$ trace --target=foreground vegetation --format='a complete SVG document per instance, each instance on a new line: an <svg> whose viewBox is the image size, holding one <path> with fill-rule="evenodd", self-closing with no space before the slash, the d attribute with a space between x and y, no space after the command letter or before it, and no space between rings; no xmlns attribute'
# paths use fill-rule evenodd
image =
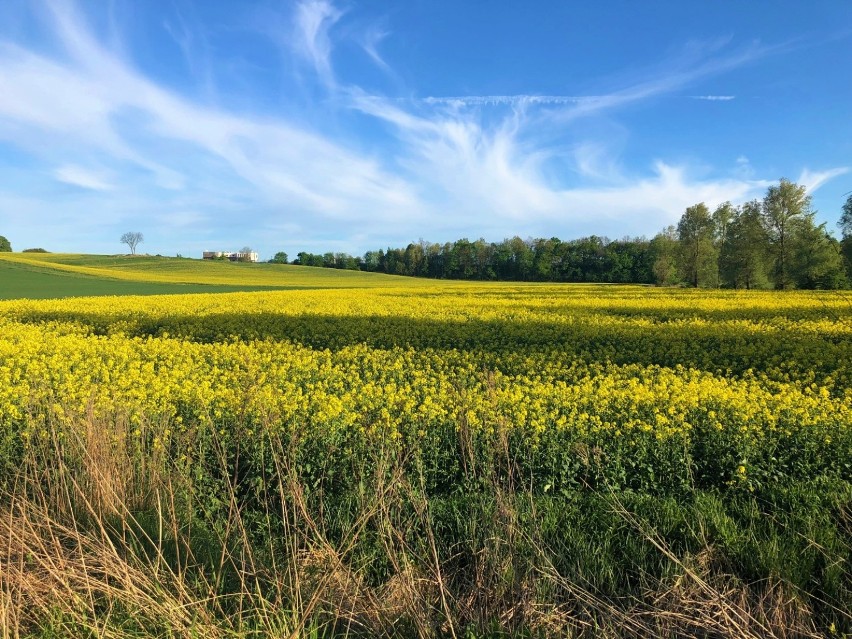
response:
<svg viewBox="0 0 852 639"><path fill-rule="evenodd" d="M852 632L852 339L852 301L838 293L717 292L605 286L483 285L442 286L419 281L417 288L373 288L37 301L0 302L0 539L9 539L0 550L0 636L465 636L843 636Z"/></svg>

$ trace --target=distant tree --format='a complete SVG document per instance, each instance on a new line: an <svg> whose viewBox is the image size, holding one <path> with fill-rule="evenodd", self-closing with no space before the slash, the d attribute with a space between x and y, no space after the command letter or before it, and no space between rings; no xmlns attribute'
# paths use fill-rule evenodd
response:
<svg viewBox="0 0 852 639"><path fill-rule="evenodd" d="M555 243L552 239L548 240L541 238L536 240L533 245L533 265L532 270L534 279L538 281L549 281L553 279L553 275L552 271L554 263L554 255Z"/></svg>
<svg viewBox="0 0 852 639"><path fill-rule="evenodd" d="M417 276L425 275L427 271L426 266L426 258L422 241L419 243L409 243L404 252L403 257L404 268L406 275Z"/></svg>
<svg viewBox="0 0 852 639"><path fill-rule="evenodd" d="M428 242L421 239L419 242L423 256L424 274L426 277L439 278L444 276L444 264L445 258L441 244Z"/></svg>
<svg viewBox="0 0 852 639"><path fill-rule="evenodd" d="M517 236L508 240L509 262L507 266L506 279L523 281L531 279L533 270L534 256L532 249L533 240L524 240Z"/></svg>
<svg viewBox="0 0 852 639"><path fill-rule="evenodd" d="M769 257L768 236L762 220L762 203L757 199L743 204L739 211L735 209L733 217L728 223L724 239L720 246L719 267L722 282L726 287L752 289L769 287Z"/></svg>
<svg viewBox="0 0 852 639"><path fill-rule="evenodd" d="M677 226L677 236L679 244L679 258L678 263L684 279L694 287L705 286L716 286L718 279L717 248L714 243L715 237L715 224L708 208L704 203L699 203L686 209Z"/></svg>
<svg viewBox="0 0 852 639"><path fill-rule="evenodd" d="M480 238L472 244L474 251L474 257L476 265L476 278L482 280L493 280L497 279L496 270L494 266L495 252L495 248L493 244L485 241L484 238Z"/></svg>
<svg viewBox="0 0 852 639"><path fill-rule="evenodd" d="M137 246L144 241L144 235L140 232L126 232L121 236L120 241L122 243L127 244L130 249L131 254L135 255Z"/></svg>
<svg viewBox="0 0 852 639"><path fill-rule="evenodd" d="M730 224L739 212L737 208L728 201L726 201L715 209L712 215L714 227L714 242L718 250L726 239Z"/></svg>
<svg viewBox="0 0 852 639"><path fill-rule="evenodd" d="M592 235L572 242L574 249L575 264L578 268L579 281L595 282L612 281L608 274L611 268L612 260L607 250L609 243L607 239Z"/></svg>
<svg viewBox="0 0 852 639"><path fill-rule="evenodd" d="M653 257L653 263L652 270L655 284L662 286L670 286L678 283L676 263L676 255L678 248L677 232L674 226L669 226L651 240L650 245L650 250Z"/></svg>
<svg viewBox="0 0 852 639"><path fill-rule="evenodd" d="M292 264L307 266L324 266L324 260L323 255L316 255L302 251L297 254L297 257Z"/></svg>
<svg viewBox="0 0 852 639"><path fill-rule="evenodd" d="M613 256L613 263L614 269L613 273L618 275L612 281L628 283L653 283L653 261L650 249L650 242L641 236L640 238L626 238L620 241L612 242L607 248Z"/></svg>
<svg viewBox="0 0 852 639"><path fill-rule="evenodd" d="M46 253L50 252L42 248L27 248L29 249L25 249L21 252L26 253Z"/></svg>
<svg viewBox="0 0 852 639"><path fill-rule="evenodd" d="M379 256L379 251L367 251L362 259L362 267L365 271L375 272L379 270L380 263Z"/></svg>
<svg viewBox="0 0 852 639"><path fill-rule="evenodd" d="M825 224L815 225L812 213L796 220L792 243L791 275L797 287L805 289L837 289L846 286L846 278L840 243L826 231Z"/></svg>
<svg viewBox="0 0 852 639"><path fill-rule="evenodd" d="M12 252L12 248L10 243L8 239L4 236L0 236L0 252Z"/></svg>
<svg viewBox="0 0 852 639"><path fill-rule="evenodd" d="M288 264L288 256L286 252L278 252L267 262L271 263L282 264Z"/></svg>
<svg viewBox="0 0 852 639"><path fill-rule="evenodd" d="M405 257L404 250L399 248L390 248L390 246L384 254L383 265L383 272L390 274L405 275Z"/></svg>
<svg viewBox="0 0 852 639"><path fill-rule="evenodd" d="M634 242L628 238L621 240L610 242L604 246L604 251L605 259L600 281L613 282L629 282L633 279L634 275L633 271L637 256L634 251L636 247Z"/></svg>
<svg viewBox="0 0 852 639"><path fill-rule="evenodd" d="M841 253L844 260L848 279L852 282L852 193L847 198L842 208L842 214L838 224L840 226L842 235L841 244Z"/></svg>
<svg viewBox="0 0 852 639"><path fill-rule="evenodd" d="M338 268L342 268L348 270L361 270L361 259L357 257L345 253L340 256Z"/></svg>
<svg viewBox="0 0 852 639"><path fill-rule="evenodd" d="M810 213L811 198L806 194L806 188L782 178L778 186L770 186L763 201L762 211L764 224L769 237L769 244L773 259L773 275L776 289L787 289L793 284L791 269L793 258L793 236L796 230L796 221Z"/></svg>

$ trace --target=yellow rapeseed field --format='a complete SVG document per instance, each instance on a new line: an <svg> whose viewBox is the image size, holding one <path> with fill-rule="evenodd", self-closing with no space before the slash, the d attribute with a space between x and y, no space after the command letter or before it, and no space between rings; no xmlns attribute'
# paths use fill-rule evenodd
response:
<svg viewBox="0 0 852 639"><path fill-rule="evenodd" d="M619 485L643 487L689 483L750 486L777 478L817 472L850 476L852 437L852 300L838 293L716 292L604 286L484 285L445 286L435 283L416 287L3 302L0 308L0 443L7 452L29 447L85 420L125 424L122 434L144 446L191 459L194 443L207 432L250 440L285 436L346 441L349 452L378 443L410 448L446 447L461 431L476 437L506 437L526 455L532 477L548 490L592 477Z"/></svg>

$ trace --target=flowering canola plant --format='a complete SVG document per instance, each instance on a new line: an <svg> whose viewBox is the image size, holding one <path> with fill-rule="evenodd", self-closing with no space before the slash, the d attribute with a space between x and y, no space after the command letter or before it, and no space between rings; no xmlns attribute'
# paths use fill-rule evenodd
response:
<svg viewBox="0 0 852 639"><path fill-rule="evenodd" d="M12 463L22 452L88 424L107 424L126 444L183 458L195 456L210 435L248 443L280 438L339 445L338 455L355 454L378 444L406 450L432 463L431 486L451 482L460 465L459 441L504 439L516 454L518 470L543 492L592 483L648 490L670 490L697 485L753 487L768 482L822 475L852 478L852 304L840 294L670 290L630 287L481 284L460 286L435 283L408 288L340 289L145 297L0 302L0 462Z"/></svg>

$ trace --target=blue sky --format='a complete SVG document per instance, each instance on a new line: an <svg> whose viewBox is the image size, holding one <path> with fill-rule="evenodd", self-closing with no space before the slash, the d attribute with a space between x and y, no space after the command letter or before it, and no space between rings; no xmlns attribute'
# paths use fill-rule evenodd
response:
<svg viewBox="0 0 852 639"><path fill-rule="evenodd" d="M116 253L126 250L117 240L128 229L145 233L142 252L199 256L202 250L234 250L250 245L266 259L277 251L363 251L422 239L442 242L459 238L550 237L653 235L695 203L739 202L761 196L782 176L808 186L819 218L834 230L846 194L852 186L852 1L765 0L712 2L407 0L389 1L80 0L3 0L0 4L0 230L17 250L37 246L56 251Z"/></svg>

